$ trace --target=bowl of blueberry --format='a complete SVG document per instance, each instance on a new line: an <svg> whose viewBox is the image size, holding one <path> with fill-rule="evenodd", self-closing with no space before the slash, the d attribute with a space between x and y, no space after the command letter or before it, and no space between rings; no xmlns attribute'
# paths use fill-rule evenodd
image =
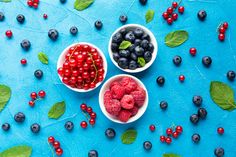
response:
<svg viewBox="0 0 236 157"><path fill-rule="evenodd" d="M158 45L154 35L153 34L150 30L143 26L136 24L127 24L117 29L112 35L110 39L108 48L109 52L109 55L113 63L120 69L126 72L133 73L135 73L143 71L150 67L155 60L157 53L158 49Z"/></svg>

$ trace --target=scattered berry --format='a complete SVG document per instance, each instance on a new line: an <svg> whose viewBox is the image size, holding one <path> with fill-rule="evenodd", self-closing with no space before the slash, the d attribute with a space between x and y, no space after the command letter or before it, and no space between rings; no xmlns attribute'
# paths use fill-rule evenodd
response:
<svg viewBox="0 0 236 157"><path fill-rule="evenodd" d="M66 3L67 0L61 0L59 1L63 4Z"/></svg>
<svg viewBox="0 0 236 157"><path fill-rule="evenodd" d="M5 33L5 34L8 38L12 38L13 34L11 30L7 30Z"/></svg>
<svg viewBox="0 0 236 157"><path fill-rule="evenodd" d="M33 0L28 0L27 3L29 7L32 7L33 5Z"/></svg>
<svg viewBox="0 0 236 157"><path fill-rule="evenodd" d="M20 24L24 23L25 19L25 16L21 14L19 14L19 16L18 14L16 18L17 20Z"/></svg>
<svg viewBox="0 0 236 157"><path fill-rule="evenodd" d="M169 137L173 132L171 128L167 128L166 133Z"/></svg>
<svg viewBox="0 0 236 157"><path fill-rule="evenodd" d="M197 52L196 48L190 48L190 50L189 51L192 56L195 56Z"/></svg>
<svg viewBox="0 0 236 157"><path fill-rule="evenodd" d="M192 135L192 141L195 143L199 143L200 139L200 135L195 133L195 134Z"/></svg>
<svg viewBox="0 0 236 157"><path fill-rule="evenodd" d="M72 26L70 29L70 33L73 35L76 35L78 32L78 28L76 26Z"/></svg>
<svg viewBox="0 0 236 157"><path fill-rule="evenodd" d="M140 4L142 5L146 5L146 4L148 0L139 0Z"/></svg>
<svg viewBox="0 0 236 157"><path fill-rule="evenodd" d="M22 65L26 65L27 64L27 60L25 59L21 59L21 61L20 61Z"/></svg>
<svg viewBox="0 0 236 157"><path fill-rule="evenodd" d="M190 120L193 124L197 124L199 121L199 116L196 114L194 114L190 116Z"/></svg>
<svg viewBox="0 0 236 157"><path fill-rule="evenodd" d="M231 70L227 72L227 77L230 81L234 81L236 75L234 71Z"/></svg>
<svg viewBox="0 0 236 157"><path fill-rule="evenodd" d="M38 92L39 97L44 98L46 95L45 91L42 90Z"/></svg>
<svg viewBox="0 0 236 157"><path fill-rule="evenodd" d="M87 111L87 105L83 103L80 105L81 110L83 111Z"/></svg>
<svg viewBox="0 0 236 157"><path fill-rule="evenodd" d="M173 13L172 16L172 18L175 22L178 18L178 14L177 13Z"/></svg>
<svg viewBox="0 0 236 157"><path fill-rule="evenodd" d="M54 149L60 148L60 142L58 141L54 141L53 144Z"/></svg>
<svg viewBox="0 0 236 157"><path fill-rule="evenodd" d="M51 40L56 41L59 35L58 31L55 29L50 29L48 32L48 36Z"/></svg>
<svg viewBox="0 0 236 157"><path fill-rule="evenodd" d="M171 144L172 143L172 139L169 137L167 137L166 136L165 141L167 144Z"/></svg>
<svg viewBox="0 0 236 157"><path fill-rule="evenodd" d="M22 39L21 46L25 51L28 51L30 49L31 45L30 41L26 39L24 39L23 41Z"/></svg>
<svg viewBox="0 0 236 157"><path fill-rule="evenodd" d="M128 19L129 18L125 15L120 15L119 19L121 23L126 23Z"/></svg>
<svg viewBox="0 0 236 157"><path fill-rule="evenodd" d="M224 21L223 26L225 29L228 29L228 24L229 23L225 22Z"/></svg>
<svg viewBox="0 0 236 157"><path fill-rule="evenodd" d="M173 62L176 66L179 66L182 62L182 58L180 56L176 55L175 57L174 55Z"/></svg>
<svg viewBox="0 0 236 157"><path fill-rule="evenodd" d="M223 135L224 133L224 128L223 127L219 127L217 130L218 134Z"/></svg>
<svg viewBox="0 0 236 157"><path fill-rule="evenodd" d="M98 152L95 150L90 150L88 153L88 157L98 157Z"/></svg>
<svg viewBox="0 0 236 157"><path fill-rule="evenodd" d="M202 58L202 62L205 67L210 67L211 63L212 65L212 61L211 57L207 56L206 56Z"/></svg>
<svg viewBox="0 0 236 157"><path fill-rule="evenodd" d="M184 75L180 75L179 78L179 79L182 83L185 79L185 76Z"/></svg>
<svg viewBox="0 0 236 157"><path fill-rule="evenodd" d="M176 2L172 2L172 6L173 8L177 8L178 7L178 3Z"/></svg>
<svg viewBox="0 0 236 157"><path fill-rule="evenodd" d="M29 101L29 105L32 107L34 107L35 103L34 101Z"/></svg>
<svg viewBox="0 0 236 157"><path fill-rule="evenodd" d="M21 112L17 112L19 113L15 114L14 119L16 122L21 123L25 121L25 115Z"/></svg>
<svg viewBox="0 0 236 157"><path fill-rule="evenodd" d="M40 125L36 123L32 124L30 128L33 133L38 133L40 130Z"/></svg>
<svg viewBox="0 0 236 157"><path fill-rule="evenodd" d="M43 18L46 19L48 18L48 15L47 14L43 14Z"/></svg>
<svg viewBox="0 0 236 157"><path fill-rule="evenodd" d="M0 12L0 21L3 21L5 18L4 14L2 13L4 12Z"/></svg>
<svg viewBox="0 0 236 157"><path fill-rule="evenodd" d="M193 95L192 101L197 107L201 106L203 100L201 96L197 95L195 95L194 97Z"/></svg>
<svg viewBox="0 0 236 157"><path fill-rule="evenodd" d="M74 127L74 126L73 122L69 121L67 121L64 126L65 127L67 131L72 131Z"/></svg>
<svg viewBox="0 0 236 157"><path fill-rule="evenodd" d="M221 33L218 35L218 37L220 41L224 41L225 39L225 34Z"/></svg>
<svg viewBox="0 0 236 157"><path fill-rule="evenodd" d="M175 131L180 134L184 131L183 130L182 126L177 126L175 130L177 130Z"/></svg>
<svg viewBox="0 0 236 157"><path fill-rule="evenodd" d="M156 81L159 86L163 86L165 82L165 78L162 76L158 76L156 80Z"/></svg>
<svg viewBox="0 0 236 157"><path fill-rule="evenodd" d="M182 6L181 5L178 9L178 12L182 14L184 13L185 8Z"/></svg>
<svg viewBox="0 0 236 157"><path fill-rule="evenodd" d="M178 138L178 134L179 136L178 132L173 132L172 135L173 138Z"/></svg>
<svg viewBox="0 0 236 157"><path fill-rule="evenodd" d="M63 149L62 148L59 148L55 149L56 154L59 156L61 156L63 153Z"/></svg>
<svg viewBox="0 0 236 157"><path fill-rule="evenodd" d="M86 121L82 121L80 125L81 127L85 129L86 127L87 129L87 122Z"/></svg>
<svg viewBox="0 0 236 157"><path fill-rule="evenodd" d="M50 143L54 143L55 140L53 136L49 136L51 137L48 137L48 142Z"/></svg>
<svg viewBox="0 0 236 157"><path fill-rule="evenodd" d="M30 96L33 100L37 99L37 93L36 92L32 92L30 95Z"/></svg>
<svg viewBox="0 0 236 157"><path fill-rule="evenodd" d="M151 150L152 146L152 143L149 141L145 141L143 144L144 149L148 151Z"/></svg>
<svg viewBox="0 0 236 157"><path fill-rule="evenodd" d="M170 26L173 22L173 19L170 17L168 19L167 17L167 22Z"/></svg>
<svg viewBox="0 0 236 157"><path fill-rule="evenodd" d="M151 132L155 131L155 124L154 126L153 124L149 126L150 131L153 131Z"/></svg>
<svg viewBox="0 0 236 157"><path fill-rule="evenodd" d="M164 19L167 19L169 16L170 15L166 12L165 11L162 15Z"/></svg>
<svg viewBox="0 0 236 157"><path fill-rule="evenodd" d="M94 22L96 23L94 24L96 29L100 30L101 29L103 25L102 21L98 20Z"/></svg>
<svg viewBox="0 0 236 157"><path fill-rule="evenodd" d="M95 126L95 121L96 123L95 119L91 118L89 121L89 124L93 126L94 124Z"/></svg>
<svg viewBox="0 0 236 157"><path fill-rule="evenodd" d="M10 128L10 124L8 123L4 123L3 125L2 123L2 128L4 131L8 131Z"/></svg>
<svg viewBox="0 0 236 157"><path fill-rule="evenodd" d="M107 130L106 128L105 134L107 138L112 139L116 136L116 132L115 131L113 128L108 128Z"/></svg>
<svg viewBox="0 0 236 157"><path fill-rule="evenodd" d="M197 15L199 20L202 21L204 21L206 19L207 15L206 11L204 10L200 10Z"/></svg>
<svg viewBox="0 0 236 157"><path fill-rule="evenodd" d="M91 107L87 107L87 110L85 110L89 113L92 113L93 111Z"/></svg>
<svg viewBox="0 0 236 157"><path fill-rule="evenodd" d="M207 115L207 112L205 108L199 108L198 111L198 115L201 119L205 119Z"/></svg>
<svg viewBox="0 0 236 157"><path fill-rule="evenodd" d="M34 76L38 79L41 79L43 76L43 71L39 69L34 72Z"/></svg>
<svg viewBox="0 0 236 157"><path fill-rule="evenodd" d="M165 101L161 101L160 103L160 107L162 110L166 110L168 106L168 103Z"/></svg>
<svg viewBox="0 0 236 157"><path fill-rule="evenodd" d="M217 147L214 151L215 156L218 157L223 157L224 155L224 149L220 147L218 149Z"/></svg>
<svg viewBox="0 0 236 157"><path fill-rule="evenodd" d="M166 138L165 136L160 136L160 140L163 144L165 142Z"/></svg>

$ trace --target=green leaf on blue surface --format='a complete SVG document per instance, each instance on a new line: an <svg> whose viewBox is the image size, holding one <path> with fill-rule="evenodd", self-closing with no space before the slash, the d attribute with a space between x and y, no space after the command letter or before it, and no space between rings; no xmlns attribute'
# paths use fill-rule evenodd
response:
<svg viewBox="0 0 236 157"><path fill-rule="evenodd" d="M7 2L5 3L10 2L13 0L0 0L0 2Z"/></svg>
<svg viewBox="0 0 236 157"><path fill-rule="evenodd" d="M48 64L48 56L43 52L39 52L38 55L38 59L44 64Z"/></svg>
<svg viewBox="0 0 236 157"><path fill-rule="evenodd" d="M9 87L5 85L1 85L0 83L0 112L3 110L9 100L11 96L11 91L10 87Z"/></svg>
<svg viewBox="0 0 236 157"><path fill-rule="evenodd" d="M4 151L0 153L0 157L30 157L32 152L32 148L28 146L22 145L20 146L15 146Z"/></svg>
<svg viewBox="0 0 236 157"><path fill-rule="evenodd" d="M146 21L146 23L148 23L152 21L154 17L155 12L154 11L154 10L149 9L146 13L145 17Z"/></svg>
<svg viewBox="0 0 236 157"><path fill-rule="evenodd" d="M175 47L179 46L185 42L186 40L187 42L188 36L188 32L183 30L176 30L178 31L170 32L170 33L166 35L165 40L165 44L170 47L172 48Z"/></svg>
<svg viewBox="0 0 236 157"><path fill-rule="evenodd" d="M136 139L137 135L137 131L133 129L127 129L121 136L121 140L123 144L132 144Z"/></svg>
<svg viewBox="0 0 236 157"><path fill-rule="evenodd" d="M95 1L93 0L76 0L74 3L74 8L79 11L85 10L87 8Z"/></svg>
<svg viewBox="0 0 236 157"><path fill-rule="evenodd" d="M168 154L163 154L163 157L181 157L181 156L176 154L170 153Z"/></svg>
<svg viewBox="0 0 236 157"><path fill-rule="evenodd" d="M66 108L66 105L64 101L56 103L55 103L51 108L48 113L48 117L53 119L57 119L61 117L64 113Z"/></svg>

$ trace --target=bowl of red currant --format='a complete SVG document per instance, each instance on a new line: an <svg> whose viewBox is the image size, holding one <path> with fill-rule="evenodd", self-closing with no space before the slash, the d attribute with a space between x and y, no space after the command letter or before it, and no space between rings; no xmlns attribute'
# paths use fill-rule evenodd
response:
<svg viewBox="0 0 236 157"><path fill-rule="evenodd" d="M99 86L103 81L106 75L107 71L107 62L105 57L103 53L99 48L94 45L90 43L82 42L78 43L76 43L69 46L62 52L58 59L57 66L57 71L60 79L63 83L66 86L70 89L77 92L88 92L93 90Z"/></svg>

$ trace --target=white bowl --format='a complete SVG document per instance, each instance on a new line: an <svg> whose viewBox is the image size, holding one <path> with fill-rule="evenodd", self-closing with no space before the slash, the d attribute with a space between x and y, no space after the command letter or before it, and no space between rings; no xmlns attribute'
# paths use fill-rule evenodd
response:
<svg viewBox="0 0 236 157"><path fill-rule="evenodd" d="M78 44L85 44L90 46L96 49L97 49L97 50L99 54L102 58L103 62L104 74L104 81L106 76L107 70L107 61L103 53L99 48L94 45L90 43L84 42L78 42L80 43L75 43L70 45L66 48L63 51L60 55L57 62L57 69L61 67L62 67L63 64L65 60L65 56L70 47L74 46ZM97 88L103 81L96 84L96 87L91 89L86 90L82 89L73 88L67 85L62 82L62 77L58 74L59 77L62 83L67 87L72 90L76 92L88 92L93 90Z"/></svg>
<svg viewBox="0 0 236 157"><path fill-rule="evenodd" d="M121 27L116 30L115 31L111 36L110 39L108 46L109 55L113 63L114 64L120 69L123 71L130 73L137 73L145 70L150 67L153 63L155 61L158 50L158 45L155 37L151 31L145 27L141 25L137 24L129 24L125 25ZM124 28L128 29L137 28L137 27L143 29L145 33L147 33L150 37L150 41L153 45L154 46L154 50L152 54L152 59L143 67L138 68L134 70L128 69L122 69L122 68L118 66L118 64L113 58L113 53L111 49L112 39L113 35L114 35L120 31L120 30Z"/></svg>
<svg viewBox="0 0 236 157"><path fill-rule="evenodd" d="M133 122L137 120L143 115L147 108L148 104L148 99L149 101L148 94L147 90L144 84L137 78L133 76L126 74L120 74L112 77L105 82L100 90L99 97L99 102L100 108L105 116L112 121L118 123L123 124L127 124ZM119 120L114 116L108 113L105 108L104 103L104 93L108 90L109 90L110 85L113 81L118 80L124 77L129 77L136 81L138 85L142 87L145 90L146 94L146 98L143 106L139 108L138 113L134 116L130 118L127 122L122 122Z"/></svg>

